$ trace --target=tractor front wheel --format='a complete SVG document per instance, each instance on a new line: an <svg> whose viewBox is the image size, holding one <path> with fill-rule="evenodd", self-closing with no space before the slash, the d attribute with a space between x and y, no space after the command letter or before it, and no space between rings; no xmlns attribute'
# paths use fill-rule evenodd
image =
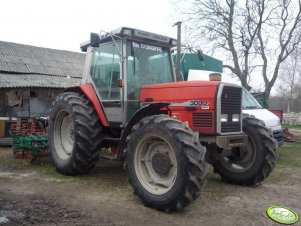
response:
<svg viewBox="0 0 301 226"><path fill-rule="evenodd" d="M134 189L134 193L141 198L146 205L162 210L167 211L183 208L195 199L199 195L200 191L204 184L207 165L204 158L206 149L199 143L198 134L187 127L185 123L165 115L156 115L144 118L137 124L133 127L132 132L128 137L127 152L127 168L129 181Z"/></svg>
<svg viewBox="0 0 301 226"><path fill-rule="evenodd" d="M248 144L246 147L238 148L232 148L231 155L227 156L219 157L213 164L214 172L219 174L224 181L237 184L248 185L254 185L262 181L270 175L274 168L278 157L278 153L276 147L276 140L272 136L271 132L257 119L252 117L247 117L243 119L243 130L246 135L248 135Z"/></svg>
<svg viewBox="0 0 301 226"><path fill-rule="evenodd" d="M49 135L49 148L51 157L54 165L57 171L65 175L75 175L87 173L95 166L99 154L101 139L101 131L102 129L100 121L96 112L89 100L77 93L69 92L58 95L54 100L50 115L48 137Z"/></svg>

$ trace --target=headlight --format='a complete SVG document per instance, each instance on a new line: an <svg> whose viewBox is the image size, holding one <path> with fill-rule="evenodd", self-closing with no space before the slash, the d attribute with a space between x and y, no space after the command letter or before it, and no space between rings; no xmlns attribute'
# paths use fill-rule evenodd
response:
<svg viewBox="0 0 301 226"><path fill-rule="evenodd" d="M240 115L238 114L233 114L232 117L232 122L239 122L240 120Z"/></svg>
<svg viewBox="0 0 301 226"><path fill-rule="evenodd" d="M221 114L221 122L228 122L228 114Z"/></svg>

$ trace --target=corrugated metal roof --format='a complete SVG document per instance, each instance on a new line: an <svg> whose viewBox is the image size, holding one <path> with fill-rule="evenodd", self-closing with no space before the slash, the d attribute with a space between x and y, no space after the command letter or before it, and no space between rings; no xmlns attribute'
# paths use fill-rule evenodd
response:
<svg viewBox="0 0 301 226"><path fill-rule="evenodd" d="M84 65L85 58L85 54L74 52L44 48L7 42L0 41L0 71L3 73L7 72L10 73L30 73L34 74L39 73L49 75L76 77L78 78L82 77L82 73Z"/></svg>
<svg viewBox="0 0 301 226"><path fill-rule="evenodd" d="M11 88L34 87L55 88L64 88L79 85L81 78L68 77L64 76L53 76L49 75L31 74L6 74L0 73L0 88Z"/></svg>

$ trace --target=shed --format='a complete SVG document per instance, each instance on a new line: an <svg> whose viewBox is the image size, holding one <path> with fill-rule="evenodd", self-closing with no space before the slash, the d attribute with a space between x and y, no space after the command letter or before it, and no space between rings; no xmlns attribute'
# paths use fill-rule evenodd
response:
<svg viewBox="0 0 301 226"><path fill-rule="evenodd" d="M34 107L41 102L49 102L58 92L67 87L78 85L81 80L84 63L85 54L74 52L44 48L7 42L0 41L0 117L26 117L47 116L42 114L41 108L38 115L35 111L38 109L29 108L31 104Z"/></svg>
<svg viewBox="0 0 301 226"><path fill-rule="evenodd" d="M80 83L85 59L85 54L74 52L39 47L8 42L0 41L0 122L0 138L7 135L4 121L8 122L12 119L17 118L31 118L48 116L50 104L54 97L65 88L78 85Z"/></svg>

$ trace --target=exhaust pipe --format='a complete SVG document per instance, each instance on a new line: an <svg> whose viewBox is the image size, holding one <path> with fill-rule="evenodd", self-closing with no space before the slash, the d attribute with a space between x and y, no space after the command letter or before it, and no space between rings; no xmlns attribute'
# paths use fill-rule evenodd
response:
<svg viewBox="0 0 301 226"><path fill-rule="evenodd" d="M183 81L183 78L181 74L180 68L181 52L181 26L182 22L178 21L178 22L174 24L174 26L177 25L177 48L176 65L176 75L177 81Z"/></svg>

